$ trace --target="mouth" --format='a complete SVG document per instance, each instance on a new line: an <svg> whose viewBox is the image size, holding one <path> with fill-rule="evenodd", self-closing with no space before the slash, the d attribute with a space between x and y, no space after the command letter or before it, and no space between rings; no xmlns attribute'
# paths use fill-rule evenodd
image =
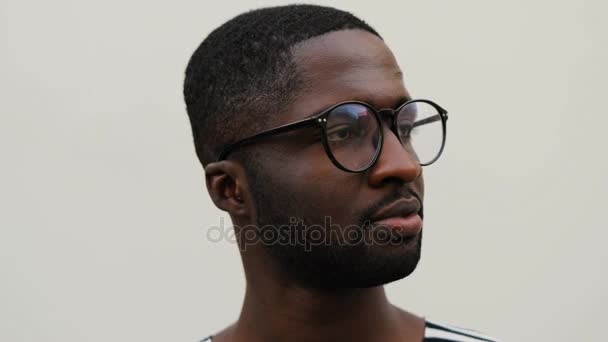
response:
<svg viewBox="0 0 608 342"><path fill-rule="evenodd" d="M371 220L372 224L377 227L384 227L389 228L391 232L403 238L409 238L418 235L422 229L422 221L421 204L416 198L399 200L384 208L383 208L374 215Z"/></svg>

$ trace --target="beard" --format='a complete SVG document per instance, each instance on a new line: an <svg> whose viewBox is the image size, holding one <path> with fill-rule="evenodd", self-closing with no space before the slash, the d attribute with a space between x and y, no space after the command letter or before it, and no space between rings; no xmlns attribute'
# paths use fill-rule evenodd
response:
<svg viewBox="0 0 608 342"><path fill-rule="evenodd" d="M249 179L257 211L256 226L257 237L268 253L280 267L282 272L302 286L307 288L328 289L365 288L383 285L407 277L415 270L421 255L422 231L417 235L406 239L395 235L390 228L373 226L368 223L371 214L368 210L346 227L333 223L330 216L322 216L323 210L318 202L312 196L279 190L291 188L274 180L273 177L261 177L257 174Z"/></svg>

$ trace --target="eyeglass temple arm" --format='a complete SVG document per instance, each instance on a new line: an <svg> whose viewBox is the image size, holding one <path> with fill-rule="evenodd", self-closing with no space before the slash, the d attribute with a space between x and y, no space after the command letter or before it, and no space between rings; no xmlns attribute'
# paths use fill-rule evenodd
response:
<svg viewBox="0 0 608 342"><path fill-rule="evenodd" d="M433 116L414 122L413 127L415 127L427 124L438 121L442 120L442 114L438 114ZM444 116L447 121L447 113L443 113Z"/></svg>
<svg viewBox="0 0 608 342"><path fill-rule="evenodd" d="M304 119L303 120L288 124L276 127L256 134L243 139L227 146L219 156L217 161L220 161L224 159L236 148L262 138L286 132L300 128L315 123L316 117Z"/></svg>

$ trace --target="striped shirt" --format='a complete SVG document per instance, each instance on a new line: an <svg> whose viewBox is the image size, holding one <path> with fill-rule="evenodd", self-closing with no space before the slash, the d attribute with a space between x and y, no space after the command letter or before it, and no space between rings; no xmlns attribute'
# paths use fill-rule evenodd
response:
<svg viewBox="0 0 608 342"><path fill-rule="evenodd" d="M498 342L498 340L473 330L461 328L455 326L439 323L426 319L425 324L424 342ZM212 335L200 341L203 342L212 342Z"/></svg>

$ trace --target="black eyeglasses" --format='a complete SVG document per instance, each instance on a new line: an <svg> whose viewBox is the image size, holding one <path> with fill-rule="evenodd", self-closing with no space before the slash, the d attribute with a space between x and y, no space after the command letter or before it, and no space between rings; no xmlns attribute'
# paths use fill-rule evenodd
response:
<svg viewBox="0 0 608 342"><path fill-rule="evenodd" d="M262 138L305 127L315 125L322 131L322 140L326 154L336 167L347 172L363 172L373 166L381 152L383 142L382 115L387 115L390 119L390 129L397 136L403 147L422 166L430 165L439 158L445 146L446 134L447 111L432 101L421 99L416 99L405 102L396 109L385 109L377 110L368 104L360 101L347 101L336 104L309 118L273 128L245 138L227 146L219 156L218 161L224 160L236 148Z"/></svg>

